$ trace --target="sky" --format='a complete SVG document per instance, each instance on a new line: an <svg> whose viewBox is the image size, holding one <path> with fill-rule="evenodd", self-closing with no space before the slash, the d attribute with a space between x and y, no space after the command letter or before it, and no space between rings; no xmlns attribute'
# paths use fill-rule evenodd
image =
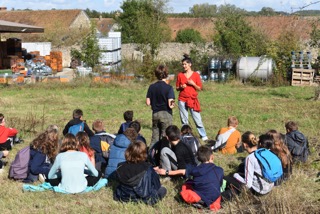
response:
<svg viewBox="0 0 320 214"><path fill-rule="evenodd" d="M303 9L308 10L320 10L320 1L316 0L210 0L169 0L168 6L169 6L171 12L178 13L185 12L189 12L189 8L196 4L200 4L205 3L219 5L227 4L231 4L248 11L260 11L262 7L268 7L272 8L277 11L282 11L290 13L296 11L305 6L311 5ZM101 12L109 12L119 10L123 0L0 0L0 7L7 7L7 10L16 9L48 10L55 9L84 9L88 8L91 10L95 10ZM318 2L315 4L311 4L311 3Z"/></svg>

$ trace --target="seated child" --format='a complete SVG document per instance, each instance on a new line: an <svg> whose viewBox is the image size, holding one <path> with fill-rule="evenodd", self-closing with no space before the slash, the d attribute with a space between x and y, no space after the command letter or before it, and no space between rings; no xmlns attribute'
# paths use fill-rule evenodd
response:
<svg viewBox="0 0 320 214"><path fill-rule="evenodd" d="M223 180L223 168L216 166L213 162L213 156L212 152L210 148L206 146L202 146L198 148L197 154L198 160L202 163L194 168L189 174L194 178L192 180L188 180L182 187L180 194L186 203L194 204L198 207L208 207L212 210L216 211L220 209L220 203L221 197L220 188L222 184Z"/></svg>
<svg viewBox="0 0 320 214"><path fill-rule="evenodd" d="M117 135L113 143L110 148L110 152L109 157L108 164L106 168L104 176L109 179L115 179L115 171L117 168L119 163L124 162L126 161L125 156L125 152L129 145L136 140L137 136L137 135L136 131L132 128L128 128L123 132L125 133Z"/></svg>
<svg viewBox="0 0 320 214"><path fill-rule="evenodd" d="M250 189L253 193L263 195L268 193L273 189L274 183L268 182L262 178L262 170L259 162L254 153L258 148L258 139L254 136L252 132L248 131L242 135L242 141L244 149L250 154L245 158L245 163L244 172L239 172L232 175L234 176L227 176L224 178L227 182L227 186L226 191L222 192L222 196L223 200L231 200L235 194L239 194L245 188Z"/></svg>
<svg viewBox="0 0 320 214"><path fill-rule="evenodd" d="M39 179L39 180L44 181L44 179L48 177L49 172L53 162L57 154L59 137L58 129L48 129L42 133L33 140L30 145L30 158L28 166L29 170L28 177L23 181L28 183L33 182Z"/></svg>
<svg viewBox="0 0 320 214"><path fill-rule="evenodd" d="M281 134L275 130L270 130L265 134L272 136L274 141L273 146L272 144L271 148L266 148L269 149L278 156L281 161L283 170L283 174L282 178L276 181L275 184L275 185L279 185L283 182L282 181L289 179L289 178L292 173L292 158L290 152L285 144Z"/></svg>
<svg viewBox="0 0 320 214"><path fill-rule="evenodd" d="M214 146L212 148L213 151L218 151L222 153L223 154L233 154L237 153L237 149L240 147L241 137L240 132L236 129L238 125L238 120L235 116L231 116L228 118L227 125L229 127L221 128L219 131L216 137L216 142Z"/></svg>
<svg viewBox="0 0 320 214"><path fill-rule="evenodd" d="M78 150L87 154L88 157L93 166L95 166L95 156L94 151L91 147L90 145L90 141L88 136L86 132L78 132L76 136L76 138L78 145Z"/></svg>
<svg viewBox="0 0 320 214"><path fill-rule="evenodd" d="M118 133L119 134L123 134L125 130L129 127L130 124L133 120L133 111L129 110L125 112L124 112L123 116L125 121L127 122L122 123L119 128Z"/></svg>
<svg viewBox="0 0 320 214"><path fill-rule="evenodd" d="M147 149L146 144L140 141L135 141L129 145L125 152L125 157L126 161L118 165L116 172L117 179L120 183L116 188L114 196L115 200L125 202L138 202L140 201L145 203L151 205L155 204L165 196L167 191L165 187L161 186L159 177L155 171L150 163L146 162L147 156Z"/></svg>
<svg viewBox="0 0 320 214"><path fill-rule="evenodd" d="M196 156L197 152L197 151L200 146L199 140L194 136L192 132L192 128L187 124L186 124L181 127L181 141L185 143L190 146L190 147L192 151L194 156Z"/></svg>
<svg viewBox="0 0 320 214"><path fill-rule="evenodd" d="M6 150L10 150L12 149L12 145L14 141L14 139L18 132L17 130L13 128L9 128L4 125L6 125L5 120L4 114L0 113L0 151Z"/></svg>
<svg viewBox="0 0 320 214"><path fill-rule="evenodd" d="M285 142L292 156L293 160L293 162L306 162L308 158L309 154L309 147L307 139L299 130L298 132L298 125L295 121L290 121L285 124L286 131Z"/></svg>
<svg viewBox="0 0 320 214"><path fill-rule="evenodd" d="M63 135L66 135L67 133L71 133L74 135L75 135L80 131L85 131L88 135L89 136L93 136L94 134L88 126L84 120L82 120L83 115L83 111L80 109L75 109L73 112L73 119L68 122L65 127L63 131Z"/></svg>
<svg viewBox="0 0 320 214"><path fill-rule="evenodd" d="M104 172L104 171L106 167L109 156L109 153L110 147L113 143L116 136L112 134L106 132L104 124L102 120L96 119L93 123L92 127L95 133L94 136L90 136L90 144L91 148L95 151L95 166L98 171Z"/></svg>
<svg viewBox="0 0 320 214"><path fill-rule="evenodd" d="M170 142L171 148L167 147L163 147L160 154L160 162L161 168L157 167L155 168L156 172L160 175L171 176L183 176L188 177L188 174L192 168L196 166L195 157L192 152L189 146L184 143L179 139L181 139L180 130L177 126L173 125L169 125L165 131L168 139Z"/></svg>
<svg viewBox="0 0 320 214"><path fill-rule="evenodd" d="M130 128L134 128L138 134L136 141L137 140L144 142L146 145L146 139L140 134L141 126L139 121L135 120L136 121L132 121L129 126Z"/></svg>
<svg viewBox="0 0 320 214"><path fill-rule="evenodd" d="M5 150L4 151L0 151L0 159L7 157L9 155L9 151ZM2 169L3 171L4 162L3 164L2 160L0 160L0 173Z"/></svg>
<svg viewBox="0 0 320 214"><path fill-rule="evenodd" d="M78 151L78 144L74 135L70 133L67 133L64 138L61 145L60 152L57 156L55 160L53 165L50 170L47 181L53 186L58 186L63 190L69 193L79 193L85 190L87 186L93 186L99 181L100 177L98 172L95 168L91 163L88 157L85 153Z"/></svg>

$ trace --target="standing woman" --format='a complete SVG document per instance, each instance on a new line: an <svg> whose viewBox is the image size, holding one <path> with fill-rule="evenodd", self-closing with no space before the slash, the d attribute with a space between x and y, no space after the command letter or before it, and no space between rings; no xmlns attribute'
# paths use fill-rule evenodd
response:
<svg viewBox="0 0 320 214"><path fill-rule="evenodd" d="M178 105L180 113L180 117L182 125L188 124L188 111L190 108L191 115L196 125L199 134L203 141L207 141L208 139L202 120L200 113L201 109L200 108L200 104L198 99L198 95L197 91L200 91L202 88L202 84L201 79L199 74L191 69L192 62L188 55L185 54L182 63L183 71L178 74L176 84L176 88L179 92Z"/></svg>

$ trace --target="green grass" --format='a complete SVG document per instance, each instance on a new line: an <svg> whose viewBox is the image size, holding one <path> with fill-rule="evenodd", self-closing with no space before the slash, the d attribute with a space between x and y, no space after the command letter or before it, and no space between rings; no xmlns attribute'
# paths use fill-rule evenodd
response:
<svg viewBox="0 0 320 214"><path fill-rule="evenodd" d="M315 182L317 174L320 170L320 165L318 153L320 152L320 103L312 99L314 95L315 87L253 87L235 82L226 84L218 84L211 82L205 82L203 91L199 95L202 110L201 114L209 138L214 138L220 127L226 126L228 116L233 115L237 117L240 123L238 128L241 133L250 130L258 136L270 129L275 129L283 133L285 132L284 123L289 120L294 120L298 122L300 131L304 133L310 140L312 155L307 164L295 167L292 179L281 186L276 188L269 194L262 197L258 197L245 193L235 201L227 204L219 213L317 213L320 209L319 201L320 197L319 182ZM141 132L150 144L151 134L151 109L145 105L145 97L149 84L142 82L113 82L106 84L93 84L84 80L80 80L67 84L51 84L53 83L8 87L0 86L0 112L5 114L8 125L18 128L25 141L24 145L17 145L13 150L8 158L9 162L13 160L17 150L31 142L35 135L42 131L50 124L56 124L63 129L64 125L71 119L72 111L76 108L81 108L84 112L84 118L90 126L95 119L104 119L108 133L116 133L123 120L123 112L127 110L134 110L134 119L140 120L142 124ZM108 187L96 193L73 195L63 195L50 192L34 193L23 193L21 183L11 181L7 179L7 166L4 173L0 176L1 188L0 193L1 197L0 206L3 213L15 213L19 212L34 213L103 213L107 212L116 213L203 213L181 202L178 195L181 182L169 182L163 183L168 189L168 194L163 201L153 207L140 204L122 204L112 200L112 188ZM226 174L233 172L239 163L238 156L242 157L247 154L227 155L215 154L215 163L224 168ZM178 109L174 108L174 124L180 126ZM191 126L196 127L190 117Z"/></svg>

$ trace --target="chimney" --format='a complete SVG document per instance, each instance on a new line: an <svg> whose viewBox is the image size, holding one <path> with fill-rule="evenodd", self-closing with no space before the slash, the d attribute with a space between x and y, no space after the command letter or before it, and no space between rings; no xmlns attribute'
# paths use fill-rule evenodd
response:
<svg viewBox="0 0 320 214"><path fill-rule="evenodd" d="M0 11L6 11L7 9L7 7L0 7Z"/></svg>

